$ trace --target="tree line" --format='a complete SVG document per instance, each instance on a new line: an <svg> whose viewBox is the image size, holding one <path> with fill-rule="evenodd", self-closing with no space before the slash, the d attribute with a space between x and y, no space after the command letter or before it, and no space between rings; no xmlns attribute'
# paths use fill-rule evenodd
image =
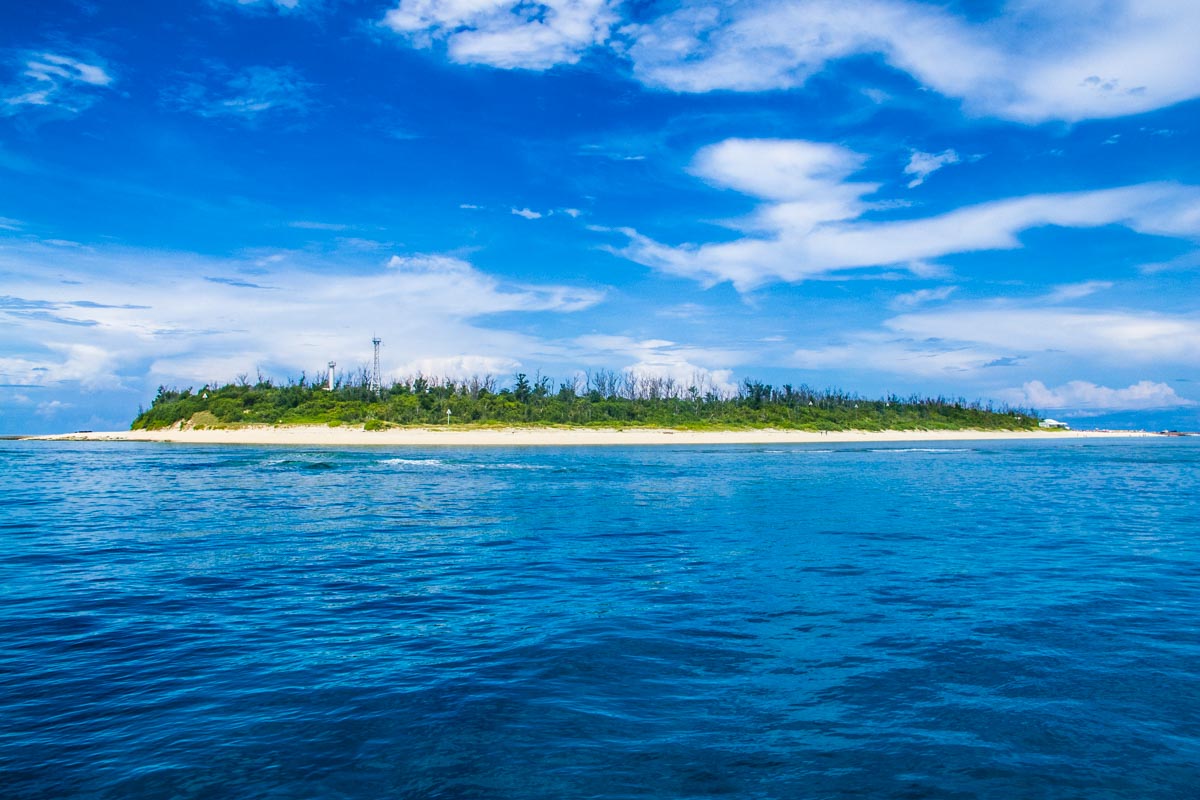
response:
<svg viewBox="0 0 1200 800"><path fill-rule="evenodd" d="M335 379L330 390L327 372L278 384L260 375L253 382L243 375L232 383L183 389L160 386L149 409L140 409L132 429L160 429L179 423L205 427L232 427L247 424L362 424L371 431L397 425L479 425L651 426L687 429L764 427L805 430L970 429L1024 429L1037 427L1038 417L1028 410L946 397L896 396L870 399L836 389L814 389L806 385L776 385L746 378L733 390L716 385L707 375L699 374L689 381L627 371L602 370L580 373L560 382L539 374L518 373L508 382L489 374L462 379L415 375L376 389L365 371Z"/></svg>

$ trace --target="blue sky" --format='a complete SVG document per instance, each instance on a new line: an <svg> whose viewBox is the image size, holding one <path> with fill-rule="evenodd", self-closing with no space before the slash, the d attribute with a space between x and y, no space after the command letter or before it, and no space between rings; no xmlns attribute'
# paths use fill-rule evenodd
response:
<svg viewBox="0 0 1200 800"><path fill-rule="evenodd" d="M1200 6L1190 0L934 3L888 0L682 4L670 2L443 0L200 0L180 2L43 2L6 5L0 35L0 433L123 428L160 385L195 386L247 376L311 376L332 360L349 373L370 365L372 335L381 337L384 376L539 373L560 379L601 367L674 376L683 383L728 389L744 377L878 394L944 394L1024 405L1077 424L1200 428L1200 161L1196 143L1200 125Z"/></svg>

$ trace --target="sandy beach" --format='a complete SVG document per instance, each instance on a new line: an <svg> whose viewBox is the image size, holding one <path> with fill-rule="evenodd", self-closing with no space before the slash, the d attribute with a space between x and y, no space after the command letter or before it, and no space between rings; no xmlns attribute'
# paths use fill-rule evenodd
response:
<svg viewBox="0 0 1200 800"><path fill-rule="evenodd" d="M1146 431L989 431L967 430L940 431L844 431L827 433L772 429L750 430L694 431L642 428L615 429L601 428L401 428L379 431L364 431L358 426L307 426L251 426L233 429L168 429L153 431L80 432L27 438L54 441L162 442L196 444L305 445L338 446L584 446L849 443L938 442L980 440L1049 440L1157 436Z"/></svg>

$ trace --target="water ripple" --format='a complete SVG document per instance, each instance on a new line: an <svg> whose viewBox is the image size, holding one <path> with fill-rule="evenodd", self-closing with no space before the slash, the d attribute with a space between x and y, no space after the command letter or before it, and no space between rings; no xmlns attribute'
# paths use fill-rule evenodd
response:
<svg viewBox="0 0 1200 800"><path fill-rule="evenodd" d="M5 798L403 797L422 798L846 797L920 798L1180 798L1192 796L1200 750L1200 540L1200 448L1193 442L965 443L960 447L791 447L382 450L3 442L0 475L5 489L0 541L0 782Z"/></svg>

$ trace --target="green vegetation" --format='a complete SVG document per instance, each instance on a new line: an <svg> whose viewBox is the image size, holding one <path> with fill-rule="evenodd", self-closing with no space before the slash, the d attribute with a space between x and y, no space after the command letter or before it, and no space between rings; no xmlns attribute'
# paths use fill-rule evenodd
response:
<svg viewBox="0 0 1200 800"><path fill-rule="evenodd" d="M771 428L804 430L1035 429L1039 419L1027 411L944 398L896 397L870 400L835 390L814 390L808 387L776 386L746 379L734 393L720 393L708 384L683 386L674 380L604 370L555 385L549 378L517 374L512 384L502 388L493 376L458 381L418 376L375 391L364 373L352 382L338 382L328 391L322 375L313 383L304 378L280 386L261 378L253 385L244 379L226 386L182 390L160 387L153 404L133 421L132 429L161 429L180 422L196 427L235 427L247 424L363 424L366 430L381 430L394 425L430 426L447 424L447 409L453 425L656 427L683 429L722 429Z"/></svg>

